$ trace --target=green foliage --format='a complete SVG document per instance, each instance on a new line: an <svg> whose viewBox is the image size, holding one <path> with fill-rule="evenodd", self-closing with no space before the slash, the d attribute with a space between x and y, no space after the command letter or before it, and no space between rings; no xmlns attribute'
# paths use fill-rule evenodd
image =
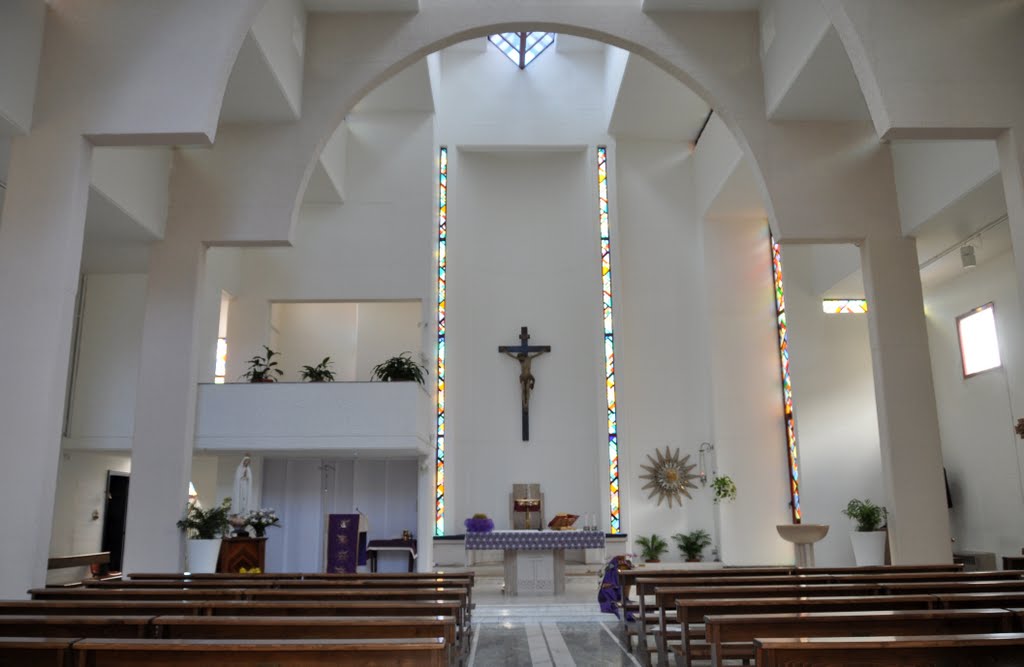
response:
<svg viewBox="0 0 1024 667"><path fill-rule="evenodd" d="M241 377L252 383L273 382L277 381L273 374L280 376L284 373L276 367L278 362L271 360L274 356L279 354L268 347L264 345L265 356L255 355L247 362L249 365L248 369Z"/></svg>
<svg viewBox="0 0 1024 667"><path fill-rule="evenodd" d="M857 526L856 531L861 532L878 531L887 515L886 508L873 504L869 499L862 500L856 499L852 499L842 513L857 522Z"/></svg>
<svg viewBox="0 0 1024 667"><path fill-rule="evenodd" d="M333 363L328 355L317 366L303 366L300 372L302 379L311 382L335 382L334 372L328 367Z"/></svg>
<svg viewBox="0 0 1024 667"><path fill-rule="evenodd" d="M414 381L423 385L428 372L425 367L419 364L411 358L411 352L406 351L397 356L392 357L377 365L371 370L376 380L385 381Z"/></svg>
<svg viewBox="0 0 1024 667"><path fill-rule="evenodd" d="M640 547L641 555L645 561L658 561L662 555L668 550L668 545L666 541L657 534L653 534L649 537L640 536L636 539L636 543Z"/></svg>
<svg viewBox="0 0 1024 667"><path fill-rule="evenodd" d="M673 535L681 554L685 556L688 560L699 560L705 547L709 546L712 542L711 538L708 532L702 529L699 529L688 533L680 533Z"/></svg>
<svg viewBox="0 0 1024 667"><path fill-rule="evenodd" d="M716 503L735 500L737 496L737 488L733 480L727 475L719 475L714 478L711 485L714 492L714 502Z"/></svg>
<svg viewBox="0 0 1024 667"><path fill-rule="evenodd" d="M228 518L231 505L231 498L224 498L220 506L204 510L194 500L188 503L185 517L177 522L177 526L182 529L188 531L190 539L215 539L227 532L229 525Z"/></svg>
<svg viewBox="0 0 1024 667"><path fill-rule="evenodd" d="M475 513L472 518L477 519L484 519L488 518L486 513Z"/></svg>

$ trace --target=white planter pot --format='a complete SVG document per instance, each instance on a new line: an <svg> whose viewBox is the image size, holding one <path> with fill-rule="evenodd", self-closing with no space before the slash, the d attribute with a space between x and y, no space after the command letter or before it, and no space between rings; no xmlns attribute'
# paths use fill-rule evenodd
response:
<svg viewBox="0 0 1024 667"><path fill-rule="evenodd" d="M851 533L851 540L853 547L856 566L868 566L883 565L885 557L885 542L887 533L884 531L858 532Z"/></svg>
<svg viewBox="0 0 1024 667"><path fill-rule="evenodd" d="M221 539L216 539L192 539L188 540L188 571L195 573L215 573L221 544Z"/></svg>

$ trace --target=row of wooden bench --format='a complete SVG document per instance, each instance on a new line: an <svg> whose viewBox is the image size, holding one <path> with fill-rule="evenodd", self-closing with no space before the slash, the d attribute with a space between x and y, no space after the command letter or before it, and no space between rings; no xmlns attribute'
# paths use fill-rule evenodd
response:
<svg viewBox="0 0 1024 667"><path fill-rule="evenodd" d="M786 568L736 568L711 572L690 570L649 573L630 572L619 578L637 589L637 604L624 606L639 614L638 623L624 626L627 642L631 633L637 637L637 655L649 665L651 649L657 649L660 664L666 664L669 655L675 655L677 664L688 665L695 659L712 657L719 666L725 657L749 659L755 657L754 634L735 641L722 641L709 633L736 614L759 615L766 613L806 616L805 612L817 610L844 612L851 610L926 610L952 606L997 607L1003 623L998 628L983 626L986 631L1017 629L1007 608L1024 605L1024 580L1021 572L963 573L948 565L910 568L876 568L864 570L818 568L796 572ZM876 634L897 635L897 627L885 628L897 618L883 612L873 626ZM709 627L707 620L715 614L730 614ZM915 628L916 635L928 629L928 620L921 620ZM785 626L789 637L800 627L798 622Z"/></svg>
<svg viewBox="0 0 1024 667"><path fill-rule="evenodd" d="M32 589L32 600L0 601L0 664L110 665L131 664L261 664L458 665L467 657L470 633L472 572L437 575L371 575L347 576L301 575L242 577L237 575L195 576L149 574L122 581L70 588Z"/></svg>

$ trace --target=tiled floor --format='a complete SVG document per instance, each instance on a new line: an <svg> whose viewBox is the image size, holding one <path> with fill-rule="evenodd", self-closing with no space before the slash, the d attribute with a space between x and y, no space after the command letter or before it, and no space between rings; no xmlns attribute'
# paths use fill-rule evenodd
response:
<svg viewBox="0 0 1024 667"><path fill-rule="evenodd" d="M639 667L639 663L628 653L619 636L619 621L613 615L600 613L597 602L598 577L596 571L567 577L566 594L557 596L506 596L501 589L501 577L478 575L473 594L476 607L473 617L474 635L468 667L516 666L578 667Z"/></svg>

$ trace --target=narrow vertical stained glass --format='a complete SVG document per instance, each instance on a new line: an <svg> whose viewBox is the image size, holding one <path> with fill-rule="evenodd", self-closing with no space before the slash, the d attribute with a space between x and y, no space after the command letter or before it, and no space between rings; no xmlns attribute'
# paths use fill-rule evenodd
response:
<svg viewBox="0 0 1024 667"><path fill-rule="evenodd" d="M784 407L784 412L790 482L792 514L794 523L800 523L802 514L800 509L798 455L789 361L787 322L784 296L781 251L779 244L770 236L779 343L780 362Z"/></svg>
<svg viewBox="0 0 1024 667"><path fill-rule="evenodd" d="M619 452L617 429L617 411L615 387L614 348L610 238L609 203L607 179L607 147L597 146L597 164L602 281L603 297L603 307L602 311L605 361L607 414L610 502L609 533L620 533Z"/></svg>
<svg viewBox="0 0 1024 667"><path fill-rule="evenodd" d="M445 414L446 294L447 190L447 147L441 147L439 152L438 201L437 315L437 430L435 459L436 467L435 490L435 535L444 536Z"/></svg>

